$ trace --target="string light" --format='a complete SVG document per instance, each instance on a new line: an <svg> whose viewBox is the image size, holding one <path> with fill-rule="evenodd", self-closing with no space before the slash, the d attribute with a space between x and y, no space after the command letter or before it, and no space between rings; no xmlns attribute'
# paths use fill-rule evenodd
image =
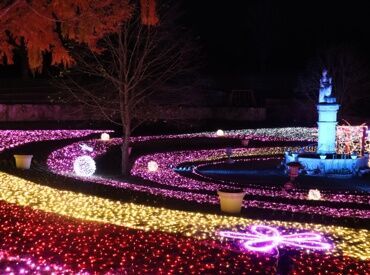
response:
<svg viewBox="0 0 370 275"><path fill-rule="evenodd" d="M253 224L260 224L294 229L298 231L301 230L321 232L329 236L334 243L335 247L331 253L336 256L343 255L364 260L370 258L370 231L363 229L353 229L337 226L327 226L316 224L276 221L255 220L230 216L222 216L211 214L205 214L146 206L130 203L124 203L67 191L63 191L44 186L0 172L0 200L10 203L32 207L32 209L50 212L83 220L107 223L123 226L139 230L150 231L154 230L163 232L180 234L184 236L192 236L197 239L218 239L217 232L222 229L230 229L239 226L246 227Z"/></svg>
<svg viewBox="0 0 370 275"><path fill-rule="evenodd" d="M182 200L193 201L204 203L215 204L219 203L216 193L217 190L229 187L231 183L225 182L202 181L197 179L184 177L173 170L173 167L185 162L190 162L200 163L205 161L209 164L221 162L226 159L225 150L221 149L213 150L192 150L150 154L139 157L136 161L131 171L133 175L155 182L160 187L154 187L104 178L97 177L90 180L100 184L110 185L125 189L148 193L156 196L171 197ZM346 208L336 205L330 206L326 205L298 204L291 204L284 201L280 202L265 201L262 197L268 197L307 200L307 190L295 190L289 193L285 192L280 188L272 187L264 187L252 185L247 185L246 191L248 195L255 195L257 199L251 199L244 201L244 207L253 207L302 213L318 214L336 217L349 217L366 218L370 217L370 211L362 208ZM79 154L79 143L75 143L55 151L48 158L48 167L54 172L64 175L70 174L72 169L72 160ZM235 157L246 157L245 161L251 161L255 160L260 161L267 159L272 155L282 155L286 150L293 149L297 151L298 147L269 147L265 148L235 148L233 151ZM369 196L362 195L325 191L325 200L328 202L355 202L359 204L365 204L369 203ZM112 139L109 144L103 144L97 140L92 140L83 142L94 148L94 152L90 155L94 158L105 153L112 146L116 146L121 143L121 139ZM160 171L153 173L148 171L148 163L153 160L161 167ZM197 190L215 191L213 195L201 193ZM195 173L204 164L198 164L194 169ZM258 159L253 156L260 156ZM204 177L204 175L196 175Z"/></svg>
<svg viewBox="0 0 370 275"><path fill-rule="evenodd" d="M259 220L182 211L119 202L51 188L0 172L0 240L0 273L36 273L44 270L60 274L115 273L232 273L255 272L262 269L264 273L276 273L276 260L274 255L235 250L234 243L220 239L218 232L236 232L241 228L252 227L251 234L258 232L268 234L264 238L275 243L278 239L284 250L291 251L289 237L293 234L318 234L311 241L316 242L322 235L331 245L331 250L317 252L300 250L291 257L294 262L293 274L317 274L325 272L332 274L366 274L370 266L370 231L363 229L353 229L337 226L326 226L318 224ZM124 188L138 190L152 194L173 197L181 197L186 200L200 200L205 203L214 203L214 196L200 193L196 190L211 190L224 184L210 184L201 189L202 181L195 182L195 188L183 177L175 178L175 184L183 182L178 189L185 188L186 192L169 189L177 187L167 182L166 176L175 174L170 167L172 158L178 163L204 159L215 163L224 161L225 155L224 150L200 150L193 151L171 152L159 159L160 171L163 181L162 188L154 188L121 182L113 182L107 183ZM72 171L74 158L81 153L80 143L75 143L53 153L47 163L59 173ZM121 143L120 138L108 143L95 141L85 143L95 149L89 154L93 158L105 153L110 147ZM347 201L354 198L358 198L359 203L366 203L368 196L328 193L328 201ZM254 159L268 159L270 155L256 148L249 151L233 149L234 153ZM261 190L251 186L250 192L285 197L279 190L265 188ZM136 168L149 175L145 165L149 159L159 161L151 155L141 157ZM268 202L275 208L284 207L293 212L300 208L296 205L291 210L289 204ZM306 199L307 193L301 191L293 194L292 198ZM231 133L231 137L238 138L245 137L248 131ZM160 137L136 137L135 141L155 139ZM255 138L269 140L270 136L262 134ZM255 242L248 243L248 248L260 247ZM253 201L247 205L260 205L261 201ZM278 130L276 139L285 139ZM305 204L300 211L310 210ZM245 241L257 241L255 236ZM293 237L293 243L303 242ZM100 178L100 183L104 184L105 178ZM209 132L196 135L209 135ZM190 138L184 135L177 138ZM262 152L262 157L255 157ZM321 211L328 214L328 209Z"/></svg>
<svg viewBox="0 0 370 275"><path fill-rule="evenodd" d="M3 150L8 149L28 143L33 142L37 142L49 140L57 140L75 138L79 138L87 136L98 133L105 132L102 130L0 130L0 152L5 151Z"/></svg>

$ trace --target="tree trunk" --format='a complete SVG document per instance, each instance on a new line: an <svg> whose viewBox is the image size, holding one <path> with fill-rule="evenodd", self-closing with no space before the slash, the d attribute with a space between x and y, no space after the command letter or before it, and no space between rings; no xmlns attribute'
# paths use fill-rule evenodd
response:
<svg viewBox="0 0 370 275"><path fill-rule="evenodd" d="M130 131L129 127L124 127L123 131L124 131L123 141L121 149L122 156L121 167L121 172L124 177L128 177L130 174L130 161L129 157L130 153L129 149L130 145Z"/></svg>
<svg viewBox="0 0 370 275"><path fill-rule="evenodd" d="M20 66L21 76L22 80L27 80L30 78L29 74L30 70L28 54L28 52L25 40L22 36L19 47Z"/></svg>
<svg viewBox="0 0 370 275"><path fill-rule="evenodd" d="M21 72L21 76L22 80L28 80L30 78L29 74L29 70L28 61L27 57L22 56L21 59L22 59L21 61L20 68Z"/></svg>

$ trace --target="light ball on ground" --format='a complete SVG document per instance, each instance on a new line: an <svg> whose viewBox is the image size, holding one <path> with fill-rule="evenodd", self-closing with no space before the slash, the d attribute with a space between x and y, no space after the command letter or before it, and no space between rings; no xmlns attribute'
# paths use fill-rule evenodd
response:
<svg viewBox="0 0 370 275"><path fill-rule="evenodd" d="M223 130L220 129L216 131L216 135L220 137L220 136L224 136L225 134Z"/></svg>
<svg viewBox="0 0 370 275"><path fill-rule="evenodd" d="M159 167L157 162L153 161L149 161L147 167L149 172L153 172L157 171Z"/></svg>
<svg viewBox="0 0 370 275"><path fill-rule="evenodd" d="M104 141L109 141L110 139L110 135L107 133L102 133L101 136L101 140Z"/></svg>
<svg viewBox="0 0 370 275"><path fill-rule="evenodd" d="M310 189L308 193L308 199L311 200L320 200L321 198L321 194L319 190L317 189Z"/></svg>
<svg viewBox="0 0 370 275"><path fill-rule="evenodd" d="M96 165L94 159L89 156L81 156L75 159L73 166L74 167L74 171L78 176L87 177L93 175L96 170Z"/></svg>

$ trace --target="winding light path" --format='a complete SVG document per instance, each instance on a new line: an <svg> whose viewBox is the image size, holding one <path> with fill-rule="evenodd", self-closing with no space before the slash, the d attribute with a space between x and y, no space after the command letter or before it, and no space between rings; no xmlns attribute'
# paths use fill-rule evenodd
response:
<svg viewBox="0 0 370 275"><path fill-rule="evenodd" d="M58 274L120 273L137 274L146 273L157 274L180 273L192 274L207 273L239 273L248 272L274 274L276 270L276 254L261 252L246 251L242 243L219 235L220 230L231 232L245 232L250 228L272 228L287 239L291 236L320 236L328 245L320 251L308 250L287 246L281 249L295 252L291 255L295 263L294 274L317 274L326 270L331 274L342 274L350 272L365 274L370 268L370 230L360 230L337 226L326 226L318 224L260 220L237 217L173 210L130 203L125 203L68 191L59 190L41 185L0 171L0 273L21 273L54 272ZM72 176L67 174L74 157L80 153L80 143L75 143L68 147L55 151L49 159L49 164L52 169L60 168L65 175ZM108 143L92 140L85 144L94 145L93 158L105 152L112 143L119 144L119 140ZM189 186L187 199L194 199L193 194L197 194L207 203L216 197L203 194L200 185ZM152 189L134 184L134 188L163 195L162 188ZM217 150L208 156L218 159L221 153ZM250 154L250 150L241 147L240 154ZM130 183L118 183L124 188L132 188ZM212 190L218 186L210 185L205 187ZM177 188L170 184L162 183L166 187ZM173 190L177 195L181 195L180 191ZM335 202L340 198L332 197ZM144 166L146 160L141 160ZM105 179L98 178L103 183Z"/></svg>
<svg viewBox="0 0 370 275"><path fill-rule="evenodd" d="M215 191L220 189L230 187L228 183L206 181L188 178L181 175L174 171L174 167L186 162L218 161L226 158L224 149L211 149L209 150L196 150L176 151L161 153L154 153L142 156L136 160L131 172L134 175L156 183L154 187L106 178L97 176L79 179L88 182L93 182L146 193L157 196L167 197L207 204L218 204L219 200ZM297 190L287 193L279 188L250 185L244 189L248 195L255 195L256 199L244 200L244 208L252 207L299 213L318 214L333 217L341 217L370 218L370 210L361 208L351 208L323 205L315 205L303 203L293 203L288 201L274 202L257 198L257 196L279 198L283 200L291 199L300 200L304 203L307 199L307 190ZM75 177L73 170L73 161L82 154L86 154L94 158L104 154L110 147L118 145L122 142L121 139L113 139L108 142L99 140L93 140L81 142L77 142L57 150L50 155L47 162L49 169L58 174L65 176ZM233 156L252 158L244 161L260 161L270 156L278 156L289 150L297 150L299 147L269 147L265 148L233 148ZM360 205L369 204L370 196L350 194L345 192L334 192L326 191L321 193L327 202L355 202ZM285 140L304 140L297 138L299 132L311 142L312 134L312 129L308 128L288 128ZM275 129L266 129L255 134L247 133L249 138L264 140L274 140L273 134L282 132ZM152 172L148 170L147 166L150 161L155 161L159 167L158 171ZM243 139L242 133L227 133L227 137ZM92 152L81 151L82 144L93 148ZM132 141L136 142L150 139L150 137L138 137ZM205 133L186 137L188 138L209 135ZM278 135L279 141L285 138ZM186 138L181 135L177 138ZM151 137L157 140L158 137ZM163 140L167 136L162 136Z"/></svg>

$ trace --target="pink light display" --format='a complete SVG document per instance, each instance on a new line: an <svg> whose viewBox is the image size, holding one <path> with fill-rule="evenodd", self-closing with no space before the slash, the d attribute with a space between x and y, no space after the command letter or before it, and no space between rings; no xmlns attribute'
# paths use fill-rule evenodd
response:
<svg viewBox="0 0 370 275"><path fill-rule="evenodd" d="M280 246L286 246L293 247L301 249L318 250L329 250L332 246L332 245L324 241L322 236L318 233L306 232L302 233L286 234L281 234L278 229L269 226L261 225L254 225L250 227L249 232L221 231L218 234L222 237L230 238L235 239L242 240L242 246L248 250L259 252L270 252L276 249Z"/></svg>
<svg viewBox="0 0 370 275"><path fill-rule="evenodd" d="M313 141L311 142L317 141L317 128L303 127L287 127L283 128L260 128L254 129L232 130L224 131L224 138L242 139L241 140L251 139L263 141ZM215 132L202 132L198 133L184 134L170 135L144 136L136 137L132 137L131 142L139 142L156 140L165 139L181 139L204 138L220 138L215 135Z"/></svg>
<svg viewBox="0 0 370 275"><path fill-rule="evenodd" d="M297 254L293 255L294 267L293 274L320 274L324 272L331 274L367 274L370 267L370 261L342 255L338 251L322 252L335 247L322 236L314 232L290 232L290 228L283 227L279 228L258 225L252 226L245 234L232 231L220 231L220 236L239 240L246 250L240 251L232 251L232 244L210 239L202 240L173 233L167 233L160 230L139 230L107 223L91 222L72 218L0 201L0 274L120 274L124 273L135 274L198 274L233 273L237 274L261 272L268 274L276 274L276 260L271 254L254 253L253 251L267 252L277 247L298 248ZM217 196L207 193L230 183L213 183L185 178L173 171L172 167L182 163L203 160L210 162L220 162L225 155L224 150L192 150L143 156L138 159L132 172L147 178L152 175L156 187L117 181L100 177L84 180L87 184L91 181L120 187L126 189L149 193L154 195L213 204L219 203ZM302 205L264 201L258 199L245 201L244 207L255 207L288 211L300 213L312 213L342 217L369 217L368 210L303 205L308 191L299 191L285 194L276 188L261 188L251 185L247 189L251 195L301 199ZM73 162L81 153L81 142L77 142L53 152L47 161L51 170L64 175L73 172ZM115 139L108 142L94 140L82 142L94 150L84 152L94 158L106 152L111 146L121 144L121 139ZM368 203L370 196L328 193L324 194L326 201ZM0 142L0 146L7 148L28 142L46 140L42 135L35 135L31 138L22 134L24 139L15 137L8 138L9 144ZM249 155L253 161L262 161L269 157L260 157L258 148L246 148L235 152ZM148 158L162 165L160 171L150 173L146 170ZM69 138L72 133L61 134L51 135L53 140L62 137ZM153 137L137 137L134 142L149 140ZM338 245L335 241L341 237L334 235L326 237ZM261 135L261 139L273 139L273 137ZM172 138L192 138L183 135ZM276 131L279 139L283 132ZM86 136L81 133L76 133L77 137ZM308 253L302 249L315 250ZM226 132L226 137L231 137L230 133ZM162 135L161 139L168 138Z"/></svg>
<svg viewBox="0 0 370 275"><path fill-rule="evenodd" d="M211 150L191 150L149 154L139 157L135 162L131 174L157 183L155 187L99 177L87 180L97 183L114 186L135 191L148 193L153 195L203 203L219 204L216 194L208 194L203 191L214 191L230 186L229 182L213 182L183 177L172 169L183 162L192 162L207 161L208 164L222 161L226 157L224 149L215 149ZM295 204L287 202L270 202L259 198L244 200L243 207L252 207L300 213L319 214L334 217L347 217L370 218L370 211L366 209L344 208L317 205ZM73 163L80 151L80 143L75 143L55 151L48 158L48 167L55 173L72 176ZM263 197L275 197L307 201L307 190L297 190L287 193L279 188L258 186L250 184L246 189L247 194ZM243 161L261 161L271 158L264 154L281 154L289 147L273 147L271 148L237 148L233 149L234 156L248 156L251 158ZM327 202L355 202L359 204L367 204L370 200L369 196L344 193L321 192ZM105 153L110 147L121 144L121 139L111 139L109 143L98 140L87 141L83 143L95 149L89 155L94 158ZM168 136L157 136L155 137L135 137L132 142L140 142L155 139L166 139ZM149 172L147 167L148 161L154 161L162 168L155 172ZM178 135L170 138L192 138L194 135ZM261 133L261 137L257 135L250 138L257 139L263 139L267 136ZM285 136L294 139L297 135L286 133ZM233 137L230 133L226 132L226 136ZM202 134L193 134L197 137ZM312 137L307 134L308 139ZM240 138L239 134L234 136Z"/></svg>
<svg viewBox="0 0 370 275"><path fill-rule="evenodd" d="M12 257L7 251L0 250L0 273L3 274L66 274L72 272L72 271L65 268L66 267L59 266L55 264L39 263L36 262L30 258L24 258L18 255Z"/></svg>
<svg viewBox="0 0 370 275"><path fill-rule="evenodd" d="M92 134L106 132L106 130L0 130L0 152L4 151L4 150L32 142L36 142L48 140L56 140L63 139L78 138L87 136Z"/></svg>
<svg viewBox="0 0 370 275"><path fill-rule="evenodd" d="M261 255L254 255L250 253L240 253L236 254L224 247L214 248L213 244L218 241L209 239L202 241L190 237L153 230L147 231L118 226L107 223L91 222L80 220L6 203L0 200L0 274L82 274L202 274L229 273L242 274L243 270L256 270L261 262L267 271L273 272L273 261ZM356 259L350 259L353 263Z"/></svg>

